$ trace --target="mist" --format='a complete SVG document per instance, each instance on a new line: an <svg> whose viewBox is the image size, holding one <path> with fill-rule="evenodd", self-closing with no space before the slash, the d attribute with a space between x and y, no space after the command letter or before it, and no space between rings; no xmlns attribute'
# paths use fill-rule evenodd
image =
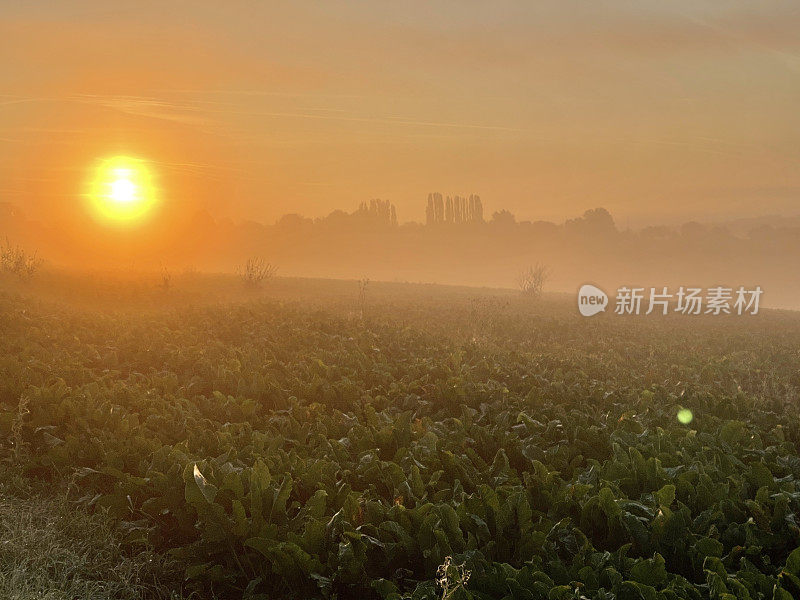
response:
<svg viewBox="0 0 800 600"><path fill-rule="evenodd" d="M7 203L0 212L0 227L9 242L35 253L51 267L84 270L108 270L233 272L252 257L275 265L279 276L372 280L515 288L521 273L532 265L544 265L548 272L545 291L574 293L582 283L595 283L610 292L622 286L653 288L692 286L762 287L764 307L799 308L800 284L788 266L800 257L800 222L778 217L722 223L689 222L676 226L651 226L635 230L621 228L607 210L598 207L558 223L547 221L518 221L512 213L502 209L483 215L483 203L478 195L462 196L431 193L427 222L398 223L397 208L388 201L363 202L354 211L336 210L324 217L314 219L288 213L273 224L216 219L206 212L166 215L150 223L128 229L104 229L85 223L79 227L30 220L17 208ZM437 211L437 197L443 208Z"/></svg>

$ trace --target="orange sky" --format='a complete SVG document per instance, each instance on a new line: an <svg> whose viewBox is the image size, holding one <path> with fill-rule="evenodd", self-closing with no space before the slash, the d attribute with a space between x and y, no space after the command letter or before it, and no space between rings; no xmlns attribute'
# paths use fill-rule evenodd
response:
<svg viewBox="0 0 800 600"><path fill-rule="evenodd" d="M563 219L595 206L606 206L623 225L800 212L800 6L795 2L479 2L460 0L449 2L136 2L117 9L107 2L2 2L0 12L0 200L20 204L30 216L83 218L79 195L94 159L122 153L152 160L160 176L164 202L179 207L209 209L215 216L271 222L288 211L316 217L378 196L396 203L400 221L423 220L426 193L481 194L488 213L506 207L523 219Z"/></svg>

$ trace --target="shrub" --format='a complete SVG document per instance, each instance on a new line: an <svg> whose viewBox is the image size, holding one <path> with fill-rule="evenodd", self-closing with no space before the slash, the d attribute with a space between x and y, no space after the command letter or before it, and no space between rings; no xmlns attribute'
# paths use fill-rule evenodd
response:
<svg viewBox="0 0 800 600"><path fill-rule="evenodd" d="M36 253L30 254L20 246L12 246L8 240L0 248L0 270L16 276L23 280L32 277L39 268L41 261L36 257Z"/></svg>
<svg viewBox="0 0 800 600"><path fill-rule="evenodd" d="M521 272L518 280L518 284L522 292L527 295L537 298L541 295L545 284L549 277L550 273L550 269L545 265L538 263L534 266L531 266Z"/></svg>
<svg viewBox="0 0 800 600"><path fill-rule="evenodd" d="M258 287L265 281L271 280L275 275L277 271L277 266L265 261L260 257L251 257L246 261L244 265L238 268L237 272L240 278L247 287Z"/></svg>

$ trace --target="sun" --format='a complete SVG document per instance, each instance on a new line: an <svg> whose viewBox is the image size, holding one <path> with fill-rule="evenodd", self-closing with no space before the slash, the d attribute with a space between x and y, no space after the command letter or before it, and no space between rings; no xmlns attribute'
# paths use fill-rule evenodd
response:
<svg viewBox="0 0 800 600"><path fill-rule="evenodd" d="M140 221L149 214L157 202L157 193L151 169L145 160L126 156L116 156L98 161L93 170L88 197L92 211L98 220L115 224L132 224Z"/></svg>
<svg viewBox="0 0 800 600"><path fill-rule="evenodd" d="M136 201L138 190L136 185L130 180L130 176L127 170L120 169L115 174L115 178L111 185L110 199L118 203L128 203Z"/></svg>

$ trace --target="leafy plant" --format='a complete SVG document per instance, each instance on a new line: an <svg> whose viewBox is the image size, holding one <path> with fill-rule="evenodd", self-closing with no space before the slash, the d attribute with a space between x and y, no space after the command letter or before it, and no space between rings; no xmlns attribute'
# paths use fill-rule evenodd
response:
<svg viewBox="0 0 800 600"><path fill-rule="evenodd" d="M800 319L790 312L766 312L756 321L727 322L701 317L683 325L674 320L596 321L591 332L564 306L531 313L522 303L507 303L475 336L474 305L454 290L391 296L377 284L370 288L370 322L353 315L353 283L343 283L340 298L328 293L323 310L264 300L158 311L81 309L1 295L0 451L25 481L54 488L70 483L76 505L112 520L129 550L151 549L180 563L188 585L199 597L421 599L446 598L711 600L795 598L800 580L800 418L793 404L799 390ZM683 424L677 414L688 407L695 418Z"/></svg>

